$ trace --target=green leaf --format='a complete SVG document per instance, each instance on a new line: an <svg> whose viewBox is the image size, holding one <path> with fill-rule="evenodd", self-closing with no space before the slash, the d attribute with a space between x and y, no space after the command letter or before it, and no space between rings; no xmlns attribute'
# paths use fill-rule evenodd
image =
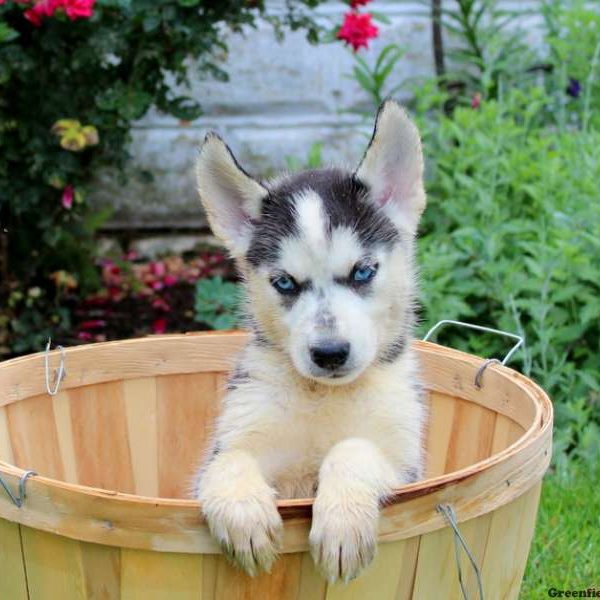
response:
<svg viewBox="0 0 600 600"><path fill-rule="evenodd" d="M4 22L0 22L0 43L6 43L14 40L19 37L19 33L13 29Z"/></svg>

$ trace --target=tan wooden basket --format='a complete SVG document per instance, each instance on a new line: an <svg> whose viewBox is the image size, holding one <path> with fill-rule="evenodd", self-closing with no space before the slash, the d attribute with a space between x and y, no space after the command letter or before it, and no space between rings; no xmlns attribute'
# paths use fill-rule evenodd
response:
<svg viewBox="0 0 600 600"><path fill-rule="evenodd" d="M328 585L317 573L306 550L311 511L311 500L285 500L278 503L285 522L284 551L270 574L250 579L224 561L201 519L198 504L186 498L188 485L217 414L227 371L246 336L241 333L157 336L67 349L64 356L66 375L56 396L46 393L44 353L3 362L0 369L0 475L13 499L0 486L0 600L142 599L257 599L334 599L379 600L460 598L453 532L436 507L450 504L456 512L460 530L477 563L487 600L517 598L535 524L541 481L551 455L552 405L542 390L527 378L507 368L494 365L486 369L481 390L473 384L481 359L426 342L416 342L428 393L430 416L427 438L427 479L399 489L381 515L378 558L362 576L347 585ZM476 572L462 555L462 578L471 598L477 598ZM60 353L50 353L51 374L58 365ZM28 469L38 472L22 483L19 498L19 484Z"/></svg>

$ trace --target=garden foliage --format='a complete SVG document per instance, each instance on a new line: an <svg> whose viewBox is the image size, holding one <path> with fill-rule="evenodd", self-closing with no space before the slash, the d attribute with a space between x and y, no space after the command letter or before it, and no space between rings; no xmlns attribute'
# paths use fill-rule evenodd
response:
<svg viewBox="0 0 600 600"><path fill-rule="evenodd" d="M427 163L428 208L424 216L419 244L421 272L421 335L439 319L456 319L520 333L526 340L524 348L513 360L517 367L540 383L556 402L555 463L564 463L569 455L593 461L600 460L600 204L598 200L600 173L600 12L597 6L578 0L543 2L539 13L508 12L492 0L448 0L440 4L444 71L440 77L414 84L412 107L422 131ZM391 82L401 54L392 54L389 44L376 55L357 55L353 77L371 101L371 114L383 97L396 91ZM489 357L501 357L509 350L505 339L447 328L439 335L440 342ZM535 16L543 43L536 50L523 48L522 39Z"/></svg>
<svg viewBox="0 0 600 600"><path fill-rule="evenodd" d="M211 0L0 0L0 304L5 309L0 317L0 345L6 352L39 349L39 333L68 328L68 316L55 309L60 301L62 288L47 276L66 273L82 294L94 289L100 284L96 265L94 233L109 214L96 210L89 195L100 170L110 168L125 172L132 124L153 108L185 122L201 114L199 99L187 96L186 87L192 74L226 80L222 64L227 50L223 35L225 27L238 31L253 24L261 14L281 32L283 27L304 28L314 41L318 28L306 9L317 5L320 0L287 0L286 9L274 15L266 13L263 1Z"/></svg>

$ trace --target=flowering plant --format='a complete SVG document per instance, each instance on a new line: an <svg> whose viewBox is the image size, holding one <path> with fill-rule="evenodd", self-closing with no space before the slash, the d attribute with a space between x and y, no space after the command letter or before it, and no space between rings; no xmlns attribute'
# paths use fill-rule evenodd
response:
<svg viewBox="0 0 600 600"><path fill-rule="evenodd" d="M379 32L378 28L373 22L373 15L369 13L362 13L358 11L360 7L369 4L372 0L349 0L349 5L351 10L344 15L344 21L337 31L336 37L350 45L355 53L362 48L368 48L369 41L377 37Z"/></svg>
<svg viewBox="0 0 600 600"><path fill-rule="evenodd" d="M98 287L100 280L94 260L94 232L109 215L92 207L89 192L100 169L109 168L125 172L132 123L153 107L182 121L182 125L201 114L200 103L184 94L192 68L206 76L227 79L216 54L224 52L223 24L236 31L255 22L258 15L264 14L277 26L303 27L313 38L317 27L303 7L314 7L322 0L290 0L287 11L274 16L265 13L263 0L165 0L150 2L143 0L0 0L0 307L6 307L11 292L38 286L44 291L43 298L54 298L55 282L47 275L59 271L69 272L82 295ZM8 325L3 321L0 328L9 328L9 334L0 330L0 337L15 336L15 314Z"/></svg>

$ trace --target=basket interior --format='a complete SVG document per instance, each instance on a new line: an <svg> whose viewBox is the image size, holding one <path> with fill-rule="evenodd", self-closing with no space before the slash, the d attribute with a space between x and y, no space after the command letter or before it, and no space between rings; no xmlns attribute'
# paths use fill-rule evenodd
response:
<svg viewBox="0 0 600 600"><path fill-rule="evenodd" d="M218 413L227 373L219 371L153 376L107 382L70 388L52 397L46 394L34 396L0 407L0 460L58 480L146 496L173 498L189 498L190 483L207 443L215 417ZM472 401L429 389L427 395L430 410L426 438L428 478L451 472L480 461L508 447L524 433L524 427L505 415Z"/></svg>

